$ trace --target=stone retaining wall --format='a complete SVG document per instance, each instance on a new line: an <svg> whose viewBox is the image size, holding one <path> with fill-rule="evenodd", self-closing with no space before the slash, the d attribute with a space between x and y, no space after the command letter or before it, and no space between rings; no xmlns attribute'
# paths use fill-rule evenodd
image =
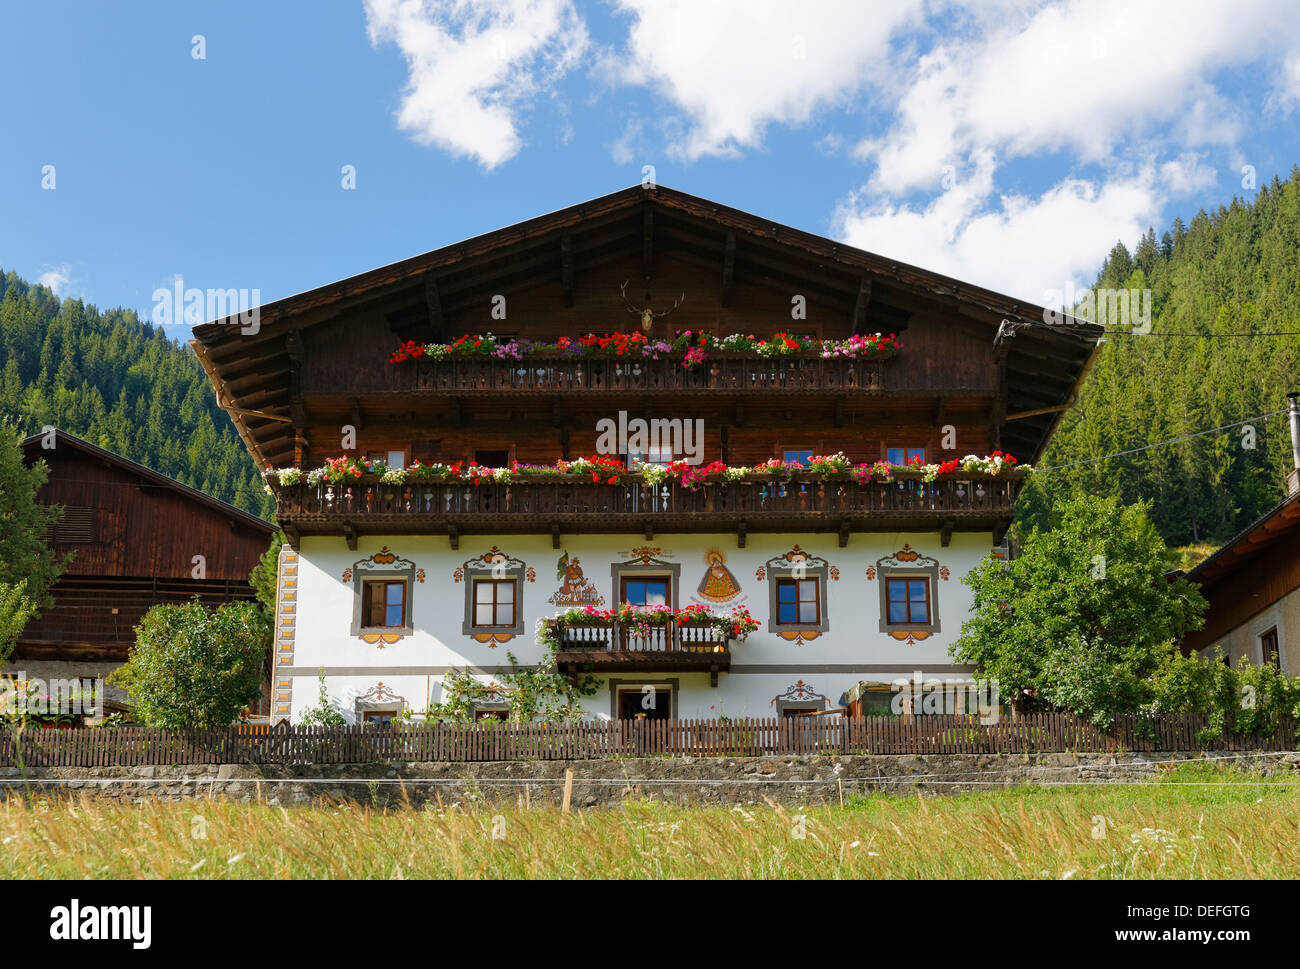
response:
<svg viewBox="0 0 1300 969"><path fill-rule="evenodd" d="M611 807L628 797L648 797L681 804L752 804L768 799L783 804L834 803L855 793L890 792L944 794L1020 784L1052 784L1147 780L1177 761L1208 760L1265 773L1300 772L1300 752L1236 753L1232 752L1115 754L1096 753L1025 755L780 756L745 758L657 758L565 762L395 763L290 767L231 765L113 768L30 768L25 776L16 768L0 768L0 796L19 796L21 792L82 794L120 801L181 800L216 796L242 801L261 799L277 805L308 804L319 799L349 800L383 805L440 803L559 802L566 768L574 769L572 802L575 807Z"/></svg>

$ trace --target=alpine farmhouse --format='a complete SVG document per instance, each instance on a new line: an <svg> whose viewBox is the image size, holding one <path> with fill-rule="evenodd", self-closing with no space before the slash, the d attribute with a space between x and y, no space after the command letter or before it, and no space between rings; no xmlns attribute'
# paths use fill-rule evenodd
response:
<svg viewBox="0 0 1300 969"><path fill-rule="evenodd" d="M321 671L331 700L351 721L381 721L444 701L444 677L466 670L480 685L473 698L477 715L507 717L511 694L499 683L510 652L524 665L550 661L534 633L547 621L559 670L600 680L583 709L590 718L768 716L825 711L863 683L963 675L948 653L972 601L960 578L1003 543L1024 478L1070 405L1097 349L1099 327L1043 325L1044 309L664 187L633 187L264 306L256 327L233 317L196 327L194 347L240 434L269 481L288 542L281 555L271 719L296 721L317 699ZM617 622L600 615L625 603L643 615L677 611L671 624ZM757 628L732 636L747 611Z"/></svg>

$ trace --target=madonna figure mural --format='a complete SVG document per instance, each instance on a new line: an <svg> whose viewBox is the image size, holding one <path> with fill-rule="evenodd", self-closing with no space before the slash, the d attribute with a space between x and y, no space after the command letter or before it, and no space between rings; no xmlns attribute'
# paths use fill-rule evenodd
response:
<svg viewBox="0 0 1300 969"><path fill-rule="evenodd" d="M710 602L723 603L730 601L740 594L741 590L738 582L726 565L726 556L719 548L711 548L704 554L707 568L697 588L697 593L699 597Z"/></svg>

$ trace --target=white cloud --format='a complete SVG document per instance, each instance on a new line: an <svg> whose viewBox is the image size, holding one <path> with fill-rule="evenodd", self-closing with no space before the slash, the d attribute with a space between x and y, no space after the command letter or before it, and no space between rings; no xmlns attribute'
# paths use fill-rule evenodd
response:
<svg viewBox="0 0 1300 969"><path fill-rule="evenodd" d="M1068 177L1037 197L1014 194L994 196L994 159L988 151L976 158L972 173L921 207L883 203L870 194L850 196L836 212L835 234L850 244L1036 303L1043 303L1049 290L1063 290L1068 280L1077 286L1090 285L1101 255L1121 240L1131 243L1155 220L1167 198L1202 186L1214 175L1191 156L1159 165L1150 160L1137 171L1100 182Z"/></svg>
<svg viewBox="0 0 1300 969"><path fill-rule="evenodd" d="M635 18L629 30L626 51L607 52L599 64L604 75L615 82L648 86L680 110L686 121L668 153L689 160L707 156L738 156L741 149L759 146L768 123L803 124L820 108L842 104L871 80L885 81L891 36L920 12L921 0L900 0L866 9L860 0L812 0L800 3L742 0L615 0L620 11Z"/></svg>
<svg viewBox="0 0 1300 969"><path fill-rule="evenodd" d="M66 296L72 281L72 271L70 266L66 264L44 270L37 278L37 284L48 288L56 295L60 297Z"/></svg>
<svg viewBox="0 0 1300 969"><path fill-rule="evenodd" d="M894 129L858 144L858 156L875 161L874 188L895 192L934 185L942 168L981 148L995 148L1003 158L1070 149L1082 161L1104 160L1121 140L1177 120L1183 145L1232 142L1242 126L1232 106L1220 96L1206 78L1224 66L1278 58L1300 35L1282 0L1261 0L1247 13L1237 4L1214 0L1157 0L1137 5L1124 0L1073 0L1034 9L1005 6L1005 20L960 42L939 46L919 57L908 73L908 86L898 103Z"/></svg>
<svg viewBox="0 0 1300 969"><path fill-rule="evenodd" d="M396 43L408 63L409 81L397 117L399 126L423 143L433 144L457 156L473 158L489 170L512 158L522 148L519 113L541 92L550 90L576 64L589 43L586 26L569 0L366 0L367 29L372 44Z"/></svg>

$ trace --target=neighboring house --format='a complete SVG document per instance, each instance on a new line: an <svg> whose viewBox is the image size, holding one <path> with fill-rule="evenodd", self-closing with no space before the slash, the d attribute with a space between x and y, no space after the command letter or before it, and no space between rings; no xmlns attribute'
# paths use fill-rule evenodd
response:
<svg viewBox="0 0 1300 969"><path fill-rule="evenodd" d="M1300 405L1294 392L1289 396L1294 468L1288 479L1288 497L1187 573L1186 578L1199 584L1209 606L1203 628L1184 637L1183 650L1202 651L1208 656L1216 645L1234 667L1244 660L1256 665L1271 661L1288 674L1300 675Z"/></svg>
<svg viewBox="0 0 1300 969"><path fill-rule="evenodd" d="M557 661L565 672L593 671L602 685L585 706L592 718L796 715L823 708L859 681L962 674L948 653L972 602L961 578L1004 539L1023 475L894 473L890 480L752 478L691 488L674 476L649 484L638 471L560 477L521 470L509 481L445 480L446 466L551 465L596 453L607 420L702 420L702 461L749 467L774 459L806 465L812 456L842 452L853 462L934 463L1005 450L1025 464L1038 458L1095 356L1099 327L1043 325L1043 309L669 189L629 189L264 306L255 327L231 318L196 327L194 348L259 467L304 471L274 479L278 520L290 540L281 556L273 719L297 718L317 700L317 673L350 720L382 720L442 700L446 673L467 668L486 691L477 703L484 716L508 716L510 693L499 685L510 651L524 664L541 661L534 625L571 606L700 604L721 614L743 604L762 625L745 643L692 643L689 630L649 637L571 630ZM903 348L891 359L772 355L752 349L720 352L690 369L680 359L552 356L389 359L403 342L448 343L468 333L551 342L629 330L662 341L681 331L846 341L854 335L898 334ZM334 484L306 472L343 457L381 462L406 476L363 474ZM686 457L691 441L676 447L618 443L610 457L625 468ZM415 462L440 476L420 478Z"/></svg>
<svg viewBox="0 0 1300 969"><path fill-rule="evenodd" d="M52 590L53 602L22 633L4 675L25 674L28 678L95 679L122 665L135 639L134 628L148 609L157 603L182 603L196 596L209 605L255 596L247 576L269 544L275 527L255 516L61 430L26 438L22 444L28 465L42 459L49 468L48 480L37 496L42 504L64 506L64 515L48 537L58 557L73 555ZM124 700L123 692L109 686L106 697L115 707Z"/></svg>

